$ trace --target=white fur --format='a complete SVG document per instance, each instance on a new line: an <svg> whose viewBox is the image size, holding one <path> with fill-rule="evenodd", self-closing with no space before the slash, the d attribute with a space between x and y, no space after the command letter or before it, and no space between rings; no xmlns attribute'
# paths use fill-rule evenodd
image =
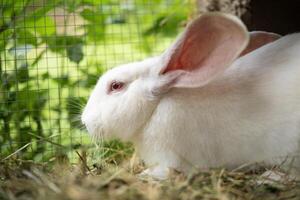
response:
<svg viewBox="0 0 300 200"><path fill-rule="evenodd" d="M82 115L82 120L92 135L103 135L107 138L112 137L117 137L133 142L141 157L154 172L159 172L159 178L163 177L162 172L166 173L164 169L173 168L187 173L194 169L221 167L232 168L248 163L263 161L269 165L278 164L278 158L295 155L298 151L300 116L300 34L291 34L262 47L238 59L221 75L205 86L200 88L174 88L161 95L155 96L151 90L158 80L156 76L152 74L153 68L161 68L164 63L158 56L141 62L133 63L114 68L101 77L92 94ZM110 80L123 80L127 85L123 92L108 95L105 91Z"/></svg>

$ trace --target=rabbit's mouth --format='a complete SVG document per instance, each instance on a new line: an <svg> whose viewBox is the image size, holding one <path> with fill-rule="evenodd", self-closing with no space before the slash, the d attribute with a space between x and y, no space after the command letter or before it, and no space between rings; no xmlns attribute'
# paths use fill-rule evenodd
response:
<svg viewBox="0 0 300 200"><path fill-rule="evenodd" d="M99 125L92 123L86 123L85 126L89 134L93 140L97 140L105 138L104 137L104 130L102 126L100 125Z"/></svg>
<svg viewBox="0 0 300 200"><path fill-rule="evenodd" d="M94 127L90 128L89 129L87 125L87 129L92 139L92 140L97 141L102 140L108 137L106 136L108 135L106 135L103 127L99 125L95 125Z"/></svg>

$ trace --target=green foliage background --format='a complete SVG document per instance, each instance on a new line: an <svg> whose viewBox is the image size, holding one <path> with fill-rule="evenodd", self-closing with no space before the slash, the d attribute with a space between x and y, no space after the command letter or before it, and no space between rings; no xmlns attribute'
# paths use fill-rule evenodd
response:
<svg viewBox="0 0 300 200"><path fill-rule="evenodd" d="M54 155L72 155L73 149L86 148L92 146L85 132L80 124L79 117L82 108L92 88L101 74L107 69L119 64L141 59L159 53L168 46L183 26L193 10L191 1L154 0L150 1L138 0L126 0L120 1L110 0L3 0L0 3L0 72L1 76L0 91L0 156L2 160L9 156L15 156L36 161L50 160ZM109 150L101 152L100 157L105 158L109 154L113 154L115 149L124 149L125 144L115 141L103 143ZM133 152L129 150L124 154Z"/></svg>

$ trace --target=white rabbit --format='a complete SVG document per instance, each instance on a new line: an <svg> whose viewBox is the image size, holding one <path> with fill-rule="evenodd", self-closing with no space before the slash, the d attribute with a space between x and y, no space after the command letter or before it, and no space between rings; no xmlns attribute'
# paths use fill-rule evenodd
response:
<svg viewBox="0 0 300 200"><path fill-rule="evenodd" d="M194 169L203 169L219 167L224 167L230 169L248 163L263 161L268 165L278 164L278 158L295 155L298 149L300 117L300 34L293 34L280 38L266 35L266 45L262 46L264 42L258 42L256 46L261 48L247 50L249 34L241 21L237 18L228 14L210 13L201 16L188 25L185 31L181 34L173 45L160 56L120 66L110 70L100 78L90 97L82 115L82 120L92 137L102 137L107 138L116 137L133 142L139 154L149 168L144 173L159 178L167 178L169 167L187 173ZM239 57L242 51L244 56Z"/></svg>

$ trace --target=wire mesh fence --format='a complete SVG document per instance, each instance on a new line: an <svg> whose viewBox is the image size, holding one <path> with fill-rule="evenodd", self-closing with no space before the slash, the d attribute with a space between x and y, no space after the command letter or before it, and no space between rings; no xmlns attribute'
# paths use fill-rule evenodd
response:
<svg viewBox="0 0 300 200"><path fill-rule="evenodd" d="M1 75L0 98L0 154L2 159L11 156L19 156L23 158L38 161L46 160L57 154L71 155L71 150L90 143L87 135L80 124L80 114L82 107L99 76L108 69L119 64L142 59L159 53L169 45L193 12L193 1L183 1L155 0L151 1L139 0L16 0L1 0L0 5L0 71Z"/></svg>

